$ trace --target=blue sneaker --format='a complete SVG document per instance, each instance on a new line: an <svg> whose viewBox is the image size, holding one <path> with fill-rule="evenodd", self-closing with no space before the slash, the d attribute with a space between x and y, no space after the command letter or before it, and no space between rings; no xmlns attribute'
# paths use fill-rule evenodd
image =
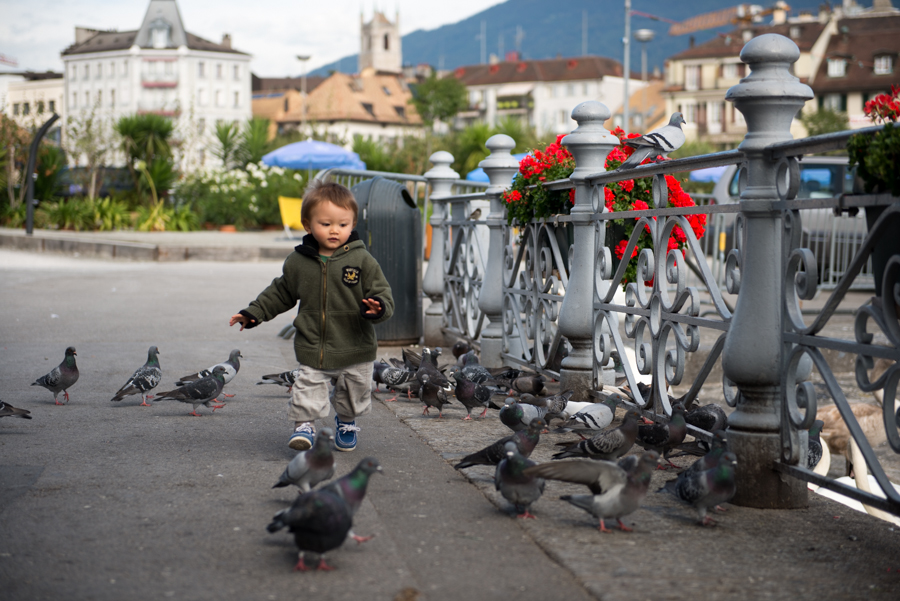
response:
<svg viewBox="0 0 900 601"><path fill-rule="evenodd" d="M289 447L297 451L303 451L311 448L315 435L315 429L312 423L308 422L296 427L289 440Z"/></svg>
<svg viewBox="0 0 900 601"><path fill-rule="evenodd" d="M342 422L336 414L335 416L336 434L334 443L337 450L346 452L353 451L357 445L357 432L361 429L355 424L355 420L348 422Z"/></svg>

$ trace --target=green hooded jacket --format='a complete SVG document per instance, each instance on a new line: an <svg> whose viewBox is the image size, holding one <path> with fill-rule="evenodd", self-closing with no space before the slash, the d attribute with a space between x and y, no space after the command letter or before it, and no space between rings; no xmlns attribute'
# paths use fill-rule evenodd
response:
<svg viewBox="0 0 900 601"><path fill-rule="evenodd" d="M241 314L248 318L247 329L291 309L300 301L298 313L293 323L297 331L294 340L295 356L300 363L319 369L336 369L362 362L376 360L377 341L373 325L388 320L395 309L390 287L377 261L366 249L355 230L348 241L323 263L319 255L319 246L313 235L306 235L284 262L282 275L276 278ZM365 297L380 301L382 309L378 315L366 315L367 307L361 302Z"/></svg>

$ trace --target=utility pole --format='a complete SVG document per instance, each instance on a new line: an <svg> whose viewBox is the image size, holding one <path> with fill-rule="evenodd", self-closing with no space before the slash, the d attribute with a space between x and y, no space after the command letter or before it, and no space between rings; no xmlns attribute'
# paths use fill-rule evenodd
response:
<svg viewBox="0 0 900 601"><path fill-rule="evenodd" d="M504 60L504 52L505 48L504 41L504 36L501 31L498 38L498 57L501 62Z"/></svg>
<svg viewBox="0 0 900 601"><path fill-rule="evenodd" d="M516 29L515 42L516 50L519 60L523 59L522 58L522 52L521 47L522 41L525 37L525 33L521 26L517 25Z"/></svg>
<svg viewBox="0 0 900 601"><path fill-rule="evenodd" d="M481 24L481 31L479 37L481 46L480 55L480 64L487 64L486 47L486 21L482 19Z"/></svg>
<svg viewBox="0 0 900 601"><path fill-rule="evenodd" d="M631 10L631 0L625 0L625 30L623 39L624 55L624 92L623 115L623 129L626 134L629 133L629 90L630 68L630 40L631 34L630 30L631 26L630 22Z"/></svg>
<svg viewBox="0 0 900 601"><path fill-rule="evenodd" d="M587 56L588 52L588 17L587 10L584 10L582 20L582 56Z"/></svg>
<svg viewBox="0 0 900 601"><path fill-rule="evenodd" d="M307 76L307 61L312 57L309 55L297 55L297 58L301 63L303 67L301 78L301 95L302 99L301 116L301 137L305 131L306 125L307 107L308 107L306 86Z"/></svg>

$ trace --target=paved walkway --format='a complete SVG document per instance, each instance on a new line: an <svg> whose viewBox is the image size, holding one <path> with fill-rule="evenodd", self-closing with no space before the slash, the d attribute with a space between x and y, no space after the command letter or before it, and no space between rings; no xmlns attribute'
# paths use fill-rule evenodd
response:
<svg viewBox="0 0 900 601"><path fill-rule="evenodd" d="M441 420L422 416L419 403L376 401L371 415L360 420L363 430L358 451L338 457L340 474L365 455L378 456L386 472L374 478L354 529L377 537L363 546L348 545L333 554L335 573L291 573L295 553L289 536L264 532L271 515L291 502L293 491L270 488L292 453L286 448L285 393L274 387L254 385L260 375L293 366L291 343L274 336L291 319L286 314L260 328L240 333L225 322L280 271L278 262L137 262L101 261L0 250L0 302L6 310L0 330L0 399L33 411L34 420L0 420L0 587L3 599L285 599L311 595L324 599L550 599L896 599L900 589L900 530L815 495L806 510L762 511L731 506L716 528L696 527L692 512L663 495L651 493L642 508L626 520L636 532L601 535L590 516L557 499L578 488L553 482L533 508L538 520L514 520L492 487L487 467L458 473L450 466L460 456L506 434L495 418L462 423L463 408L451 404ZM144 409L132 398L115 405L107 400L144 359L149 345L158 345L166 380L224 359L232 348L240 348L247 359L229 391L238 395L219 411L194 419L180 403L161 403ZM28 384L58 363L67 345L76 345L82 375L67 406L55 407L48 392ZM535 460L547 460L558 437L549 434L535 452ZM654 476L653 488L672 476L661 471Z"/></svg>

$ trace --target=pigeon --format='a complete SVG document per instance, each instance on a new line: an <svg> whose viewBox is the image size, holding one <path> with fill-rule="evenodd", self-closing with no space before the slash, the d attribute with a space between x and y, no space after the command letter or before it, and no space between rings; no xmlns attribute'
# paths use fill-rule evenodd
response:
<svg viewBox="0 0 900 601"><path fill-rule="evenodd" d="M384 365L380 372L381 382L388 388L396 393L407 392L407 397L411 396L412 388L419 386L415 371L411 371L403 367L397 367L388 365ZM397 395L393 397L385 401L396 401Z"/></svg>
<svg viewBox="0 0 900 601"><path fill-rule="evenodd" d="M553 459L562 459L570 457L587 457L591 459L608 460L615 460L622 456L630 450L636 440L638 429L638 421L642 415L636 410L632 409L627 412L622 423L619 427L599 432L589 439L580 441L573 444L563 443L557 443L561 445L569 444L564 450L553 455Z"/></svg>
<svg viewBox="0 0 900 601"><path fill-rule="evenodd" d="M491 400L492 393L491 390L469 379L464 370L458 370L454 376L456 382L455 395L457 399L466 407L467 413L463 420L471 420L471 410L480 406L484 408L479 417L484 418Z"/></svg>
<svg viewBox="0 0 900 601"><path fill-rule="evenodd" d="M668 154L677 150L685 143L685 136L680 125L686 123L681 112L677 112L672 114L667 125L661 127L639 137L624 140L625 144L635 149L631 156L622 163L617 170L630 169L638 166L648 157L655 158L661 156L665 158Z"/></svg>
<svg viewBox="0 0 900 601"><path fill-rule="evenodd" d="M459 341L455 342L451 349L452 354L458 361L461 366L462 364L462 359L471 349L469 344L462 340L457 340Z"/></svg>
<svg viewBox="0 0 900 601"><path fill-rule="evenodd" d="M56 405L63 405L58 400L58 395L61 390L64 394L64 398L67 403L69 400L68 389L77 382L79 375L75 357L77 353L74 347L68 347L65 352L65 357L61 364L45 375L39 378L30 385L37 385L42 386L54 394L54 400Z"/></svg>
<svg viewBox="0 0 900 601"><path fill-rule="evenodd" d="M298 487L302 493L308 492L318 484L334 476L334 457L332 451L332 446L334 439L334 432L329 428L322 428L316 432L315 438L311 448L305 451L300 451L289 463L273 488L285 487L292 484Z"/></svg>
<svg viewBox="0 0 900 601"><path fill-rule="evenodd" d="M293 386L294 381L299 373L299 370L294 370L290 371L286 371L276 374L262 375L262 381L257 382L257 385L274 384L284 386L289 389Z"/></svg>
<svg viewBox="0 0 900 601"><path fill-rule="evenodd" d="M548 424L553 419L559 419L566 411L566 409L570 402L569 400L574 394L574 390L567 390L560 394L547 397L535 397L529 394L523 394L519 402L523 402L534 406L544 410L544 419Z"/></svg>
<svg viewBox="0 0 900 601"><path fill-rule="evenodd" d="M535 395L540 394L544 388L545 378L541 375L526 375L515 378L511 383L510 388L519 393L526 393Z"/></svg>
<svg viewBox="0 0 900 601"><path fill-rule="evenodd" d="M534 419L527 428L501 439L482 449L463 458L459 463L454 466L455 469L464 469L476 465L496 465L506 457L506 442L514 442L520 454L526 458L530 456L540 439L540 434L546 424L542 419Z"/></svg>
<svg viewBox="0 0 900 601"><path fill-rule="evenodd" d="M0 400L0 418L10 416L25 419L32 419L29 410L17 408Z"/></svg>
<svg viewBox="0 0 900 601"><path fill-rule="evenodd" d="M659 454L654 451L648 451L638 456L633 455L623 458L618 462L577 459L546 463L526 469L526 474L544 478L584 484L591 490L591 494L575 495L566 495L559 498L590 513L599 519L599 531L610 532L605 526L605 519L616 519L621 530L632 531L622 523L622 517L633 513L639 506L648 489L653 472L660 458Z"/></svg>
<svg viewBox="0 0 900 601"><path fill-rule="evenodd" d="M809 430L807 461L807 466L809 470L813 470L821 460L823 455L823 450L820 438L820 434L824 425L824 420L816 420L813 425Z"/></svg>
<svg viewBox="0 0 900 601"><path fill-rule="evenodd" d="M526 403L520 403L513 397L507 397L504 407L500 409L500 421L505 425L515 432L526 429L533 419L543 418L547 409Z"/></svg>
<svg viewBox="0 0 900 601"><path fill-rule="evenodd" d="M491 373L492 379L501 390L506 391L512 388L512 383L514 380L522 375L523 371L507 366L487 370Z"/></svg>
<svg viewBox="0 0 900 601"><path fill-rule="evenodd" d="M588 433L595 433L609 426L615 417L616 403L612 397L608 397L599 403L592 403L588 406L578 411L566 419L558 427L559 430L576 432L580 435Z"/></svg>
<svg viewBox="0 0 900 601"><path fill-rule="evenodd" d="M438 419L442 417L442 407L450 402L447 397L446 391L439 385L432 383L432 374L425 374L420 377L421 386L419 392L419 398L425 405L422 415L427 415L431 407L437 408L439 411Z"/></svg>
<svg viewBox="0 0 900 601"><path fill-rule="evenodd" d="M441 353L440 346L432 350L426 347L423 350L422 358L416 372L416 379L422 384L424 384L426 376L432 385L436 385L448 392L452 390L449 380L437 367L437 358Z"/></svg>
<svg viewBox="0 0 900 601"><path fill-rule="evenodd" d="M370 476L377 472L382 474L383 470L376 458L366 457L360 461L350 473L324 486L320 489L331 492L346 502L350 511L351 517L355 515L361 505L366 493ZM371 539L373 537L361 537L350 531L347 535L360 543Z"/></svg>
<svg viewBox="0 0 900 601"><path fill-rule="evenodd" d="M240 358L244 358L238 349L234 349L227 360L195 373L182 377L174 384L177 386L182 386L190 382L199 380L210 375L216 367L222 366L225 370L224 379L224 384L228 384L233 379L240 369ZM224 394L225 397L232 397L235 395Z"/></svg>
<svg viewBox="0 0 900 601"><path fill-rule="evenodd" d="M727 417L723 409L716 404L712 403L706 405L694 408L684 414L684 418L687 424L708 432L713 432L717 430L724 430L727 424Z"/></svg>
<svg viewBox="0 0 900 601"><path fill-rule="evenodd" d="M156 402L166 400L174 400L194 405L190 415L202 416L195 412L200 405L211 407L214 411L225 406L224 403L217 405L213 402L222 391L226 370L225 366L215 366L211 374L198 380L189 382L180 387L164 393L160 393L152 400Z"/></svg>
<svg viewBox="0 0 900 601"><path fill-rule="evenodd" d="M667 482L659 491L671 492L678 500L693 506L698 512L698 522L702 525L710 525L715 524L715 520L708 516L707 512L710 507L715 507L732 499L736 492L735 475L735 467L737 463L737 459L734 453L726 452L721 456L717 465L710 469L689 474L683 472L677 479Z"/></svg>
<svg viewBox="0 0 900 601"><path fill-rule="evenodd" d="M680 468L668 459L668 455L679 445L683 443L687 432L687 425L685 421L684 408L682 404L677 404L672 407L672 416L668 424L654 423L647 425L639 425L636 443L647 450L654 450L661 454L664 460L674 467Z"/></svg>
<svg viewBox="0 0 900 601"><path fill-rule="evenodd" d="M318 570L334 570L326 563L325 554L341 545L351 530L353 515L347 502L331 490L320 489L300 494L289 508L278 512L267 527L268 532L273 533L287 527L294 536L294 540L299 552L295 571L304 571L308 569L304 561L304 552L311 552L319 555Z"/></svg>
<svg viewBox="0 0 900 601"><path fill-rule="evenodd" d="M481 384L487 381L492 381L492 376L489 370L480 364L478 359L473 350L469 350L463 357L463 364L461 371L466 378L474 383Z"/></svg>
<svg viewBox="0 0 900 601"><path fill-rule="evenodd" d="M140 406L150 406L146 399L153 396L145 394L156 387L159 383L161 379L161 370L157 354L159 353L157 346L151 346L148 351L148 357L146 363L135 371L131 377L119 390L111 400L111 402L117 402L122 400L126 396L132 395L137 393L141 394L142 402Z"/></svg>
<svg viewBox="0 0 900 601"><path fill-rule="evenodd" d="M683 475L704 471L715 467L718 463L720 458L727 450L727 441L725 432L722 430L713 431L712 444L709 451L697 460L690 466L678 475Z"/></svg>
<svg viewBox="0 0 900 601"><path fill-rule="evenodd" d="M505 458L497 465L494 478L496 490L499 490L502 496L513 505L518 517L535 519L535 516L528 511L529 507L541 497L545 487L545 482L543 478L533 476L525 473L525 469L536 465L534 462L522 456L518 450L515 442L510 441L505 444Z"/></svg>

